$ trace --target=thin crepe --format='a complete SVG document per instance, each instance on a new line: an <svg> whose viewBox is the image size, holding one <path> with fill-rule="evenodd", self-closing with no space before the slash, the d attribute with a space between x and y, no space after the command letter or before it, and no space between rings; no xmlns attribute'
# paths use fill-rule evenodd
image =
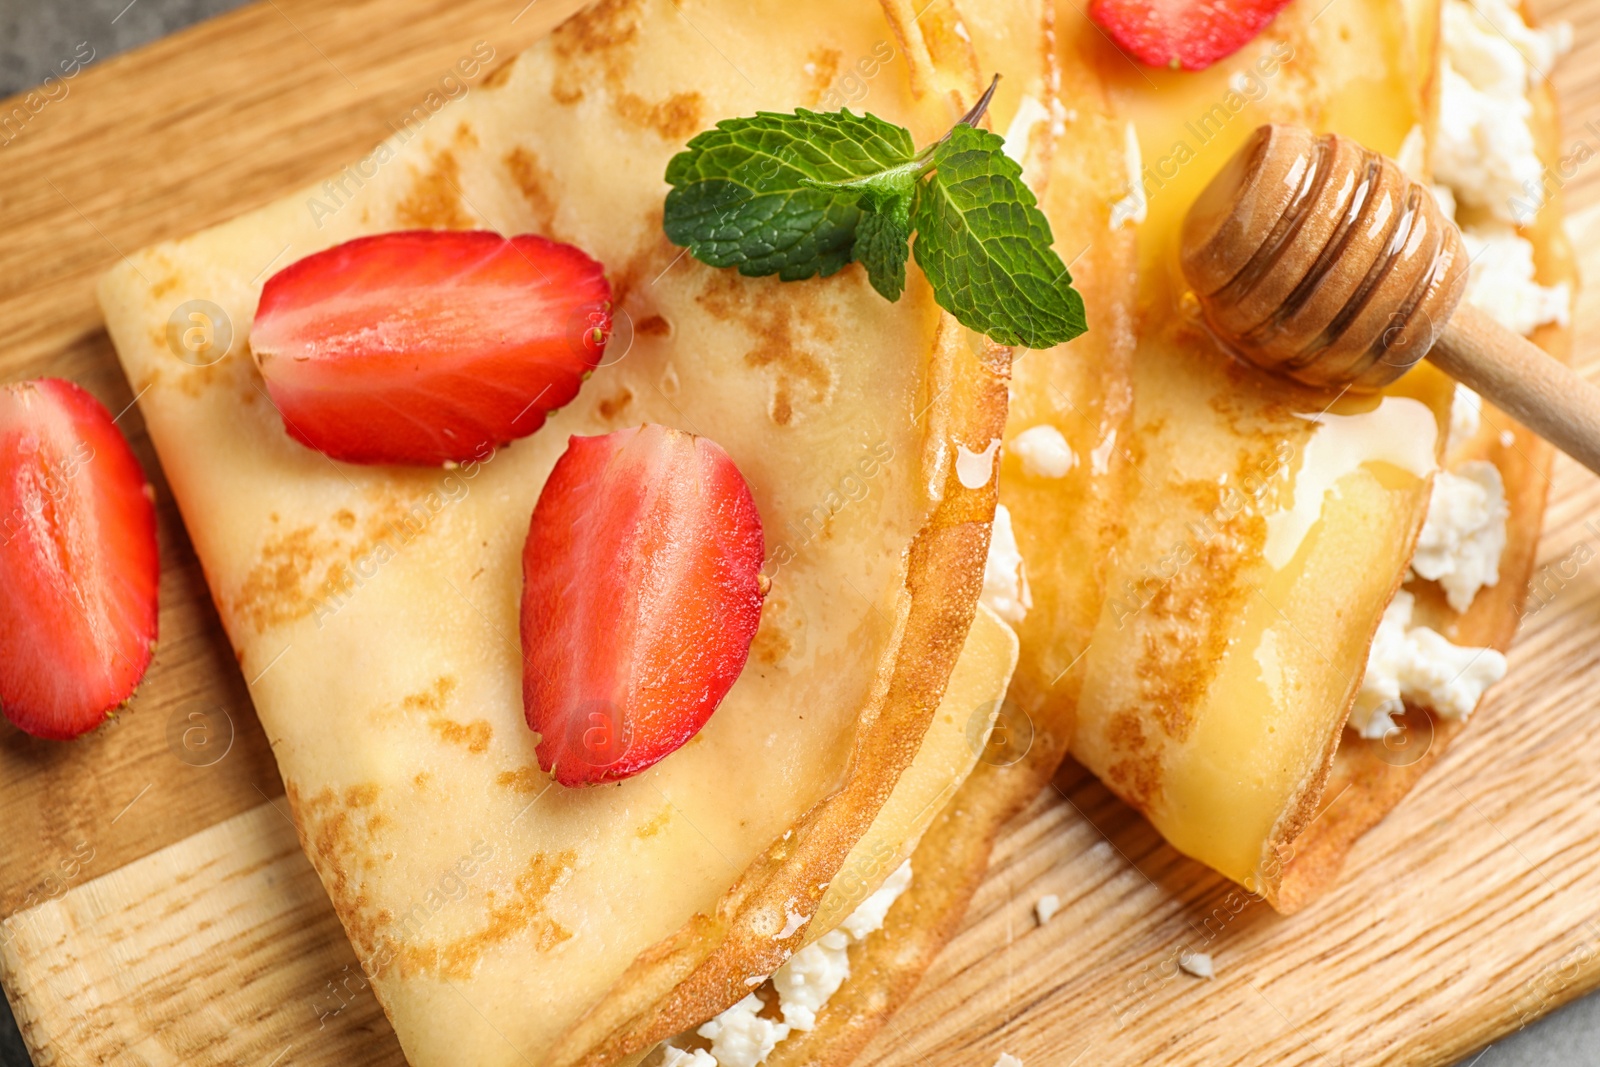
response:
<svg viewBox="0 0 1600 1067"><path fill-rule="evenodd" d="M841 72L894 36L882 13L868 5L672 4L662 0L615 0L578 16L460 100L334 178L211 231L135 254L101 283L101 304L277 758L301 838L413 1064L620 1061L732 1002L794 950L833 878L918 753L973 621L996 485L964 486L952 460L959 445L997 437L1004 422L1007 354L971 344L915 274L898 304L883 302L856 267L804 284L745 278L681 257L660 232L665 162L692 135L722 117L819 104ZM533 500L570 433L599 433L645 421L666 422L718 440L750 481L767 533L773 587L746 671L698 738L651 770L614 788L549 791L521 715L517 635L518 559ZM243 344L261 282L277 267L355 235L420 226L535 232L576 243L607 264L626 330L581 395L536 435L451 471L337 465L289 440ZM948 93L912 94L909 65L889 63L871 80L871 110L932 140L953 118ZM196 299L220 306L235 340L184 360L177 338ZM985 661L991 688L1010 670L990 652Z"/></svg>
<svg viewBox="0 0 1600 1067"><path fill-rule="evenodd" d="M1366 783L1337 805L1343 815L1327 822L1318 815L1378 621L1405 576L1428 503L1429 478L1443 451L1453 386L1424 364L1376 399L1333 398L1300 389L1230 360L1199 326L1172 265L1178 224L1194 195L1256 125L1275 120L1342 132L1393 156L1413 127L1429 128L1437 90L1438 5L1373 2L1291 5L1257 44L1201 76L1150 72L1150 82L1125 77L1116 95L1140 121L1152 201L1150 222L1142 229L1140 339L1135 378L1134 499L1110 594L1090 651L1074 754L1175 844L1288 912L1325 887L1357 834L1393 805L1421 772L1384 766L1369 752L1350 749L1339 773ZM1540 520L1542 492L1529 468L1505 471L1514 519L1501 583L1478 613L1501 612L1520 592ZM1459 642L1503 644L1510 630L1464 624L1444 632ZM1560 274L1553 237L1543 244L1545 277Z"/></svg>

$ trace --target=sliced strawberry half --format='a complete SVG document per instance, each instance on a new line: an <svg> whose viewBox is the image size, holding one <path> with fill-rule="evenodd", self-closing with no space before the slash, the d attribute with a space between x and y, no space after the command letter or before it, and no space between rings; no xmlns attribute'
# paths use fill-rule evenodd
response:
<svg viewBox="0 0 1600 1067"><path fill-rule="evenodd" d="M1289 0L1092 0L1088 14L1120 47L1147 65L1194 71L1204 69L1237 51L1256 37L1288 3Z"/></svg>
<svg viewBox="0 0 1600 1067"><path fill-rule="evenodd" d="M473 231L407 231L357 239L297 261L267 280L250 335L251 349L291 437L334 458L354 463L437 464L481 457L487 449L530 434L542 426L547 413L569 403L602 356L610 331L610 289L600 264L575 247L534 236L512 237Z"/></svg>
<svg viewBox="0 0 1600 1067"><path fill-rule="evenodd" d="M36 737L66 740L93 729L130 696L149 665L157 632L158 557L154 508L143 471L103 405L77 385L57 378L0 386L0 709L13 724Z"/></svg>
<svg viewBox="0 0 1600 1067"><path fill-rule="evenodd" d="M660 425L645 425L595 437L574 436L548 478L534 511L523 555L524 588L521 609L524 702L528 725L542 736L536 751L541 767L566 786L630 778L682 746L702 728L740 673L758 625L766 582L760 574L764 550L762 526L748 486L729 455L713 441Z"/></svg>

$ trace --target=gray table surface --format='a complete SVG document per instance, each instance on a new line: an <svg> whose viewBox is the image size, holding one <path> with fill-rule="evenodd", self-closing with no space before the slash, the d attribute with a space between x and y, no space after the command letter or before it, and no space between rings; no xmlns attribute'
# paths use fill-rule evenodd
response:
<svg viewBox="0 0 1600 1067"><path fill-rule="evenodd" d="M0 97L34 86L53 70L59 57L70 56L81 41L88 41L99 58L143 44L199 20L239 6L239 0L81 0L0 0ZM1576 1002L1460 1062L1459 1067L1533 1067L1537 1065L1600 1065L1600 994ZM0 997L0 1067L32 1067L5 1000Z"/></svg>

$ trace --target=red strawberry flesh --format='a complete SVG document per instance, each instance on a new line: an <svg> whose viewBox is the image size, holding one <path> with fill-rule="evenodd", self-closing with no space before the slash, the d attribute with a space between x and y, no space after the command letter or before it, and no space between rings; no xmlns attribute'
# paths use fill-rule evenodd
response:
<svg viewBox="0 0 1600 1067"><path fill-rule="evenodd" d="M68 740L95 727L130 696L148 667L157 633L158 557L154 509L142 469L103 405L77 385L57 378L0 386L0 710L19 728L41 738Z"/></svg>
<svg viewBox="0 0 1600 1067"><path fill-rule="evenodd" d="M1174 68L1192 71L1202 70L1242 48L1256 37L1286 5L1290 0L1093 0L1089 9L1090 18L1108 34L1118 46L1149 66Z"/></svg>
<svg viewBox="0 0 1600 1067"><path fill-rule="evenodd" d="M350 462L432 465L469 459L539 429L548 413L570 402L602 356L610 328L610 289L600 265L575 247L529 235L513 237L478 231L407 231L353 240L298 261L267 280L250 335L251 349L291 437L336 459Z"/></svg>
<svg viewBox="0 0 1600 1067"><path fill-rule="evenodd" d="M525 710L529 726L542 736L536 750L541 767L566 786L625 779L644 770L686 743L704 726L742 670L762 612L764 543L760 520L748 486L729 455L711 440L659 425L644 425L597 437L574 436L546 482L533 514L523 556L524 589L521 612Z"/></svg>

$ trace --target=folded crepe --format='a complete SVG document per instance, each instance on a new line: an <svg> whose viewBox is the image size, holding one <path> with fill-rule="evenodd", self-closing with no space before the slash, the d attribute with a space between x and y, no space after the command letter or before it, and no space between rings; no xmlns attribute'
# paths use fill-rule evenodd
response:
<svg viewBox="0 0 1600 1067"><path fill-rule="evenodd" d="M967 30L954 6L711 4L686 11L665 0L610 0L575 17L469 94L333 178L212 230L137 253L103 280L100 302L278 762L299 834L412 1064L623 1063L739 1001L802 945L851 913L894 872L972 768L1015 660L1011 631L978 609L998 477L957 460L1003 435L1010 353L971 336L937 308L916 271L898 303L884 302L857 267L799 284L747 278L685 258L660 232L666 162L691 136L725 116L836 105L841 85L868 84L859 105L932 141L976 98L986 79L971 43L981 29L1017 75L1011 112L1026 89L1048 97L1046 25L1037 7L996 5ZM520 552L534 500L568 438L650 421L705 434L728 450L750 484L766 531L772 587L746 670L700 735L649 771L605 789L551 787L522 716L517 628ZM606 265L622 322L604 365L539 433L453 470L342 466L288 439L244 343L261 284L276 268L355 236L418 226L538 233L579 245ZM214 330L198 348L177 343L193 321Z"/></svg>
<svg viewBox="0 0 1600 1067"><path fill-rule="evenodd" d="M1083 657L1105 595L1107 561L1120 529L1128 470L1115 448L1129 415L1135 263L1129 197L1138 178L1127 167L1127 124L1113 113L1105 91L1106 72L1126 63L1087 18L1081 5L1064 0L1040 4L1049 74L1045 86L1008 96L1004 80L994 108L998 130L1032 129L1024 166L1087 308L1089 331L1049 352L1018 352L1012 369L1011 412L1003 437L1000 495L1009 504L1012 546L998 522L983 598L1020 632L1023 647L998 723L979 763L921 838L910 862L915 875L878 932L850 947L850 977L818 1014L814 1030L790 1034L765 1061L768 1067L838 1067L849 1062L911 993L937 953L955 933L988 865L992 844L1008 820L1047 786L1064 757L1071 737ZM1018 38L995 27L995 4L960 13L984 69L1008 70L1001 46ZM1042 426L1057 432L1072 458L1041 472L1037 456L1026 465L1013 442ZM902 20L908 39L930 31L927 16L917 21L908 6Z"/></svg>
<svg viewBox="0 0 1600 1067"><path fill-rule="evenodd" d="M1422 708L1407 710L1413 756L1345 729L1380 621L1406 578L1449 433L1454 384L1424 363L1374 398L1311 392L1233 360L1204 332L1175 267L1178 227L1194 196L1261 122L1289 122L1343 134L1423 168L1436 128L1440 82L1440 10L1437 3L1348 0L1341 4L1292 3L1254 44L1204 73L1118 72L1112 98L1138 123L1149 217L1140 230L1140 277L1133 433L1126 443L1135 469L1124 537L1088 657L1073 753L1180 849L1291 912L1328 885L1355 838L1395 805L1459 727ZM1496 465L1506 488L1510 519L1497 582L1458 615L1428 583L1413 582L1417 617L1459 645L1505 648L1511 636L1541 523L1549 451L1504 416L1487 408L1475 449ZM1544 285L1573 276L1553 201L1529 231ZM1553 159L1553 108L1536 93L1535 131L1546 159ZM1565 355L1565 330L1550 327L1535 338L1557 356Z"/></svg>

